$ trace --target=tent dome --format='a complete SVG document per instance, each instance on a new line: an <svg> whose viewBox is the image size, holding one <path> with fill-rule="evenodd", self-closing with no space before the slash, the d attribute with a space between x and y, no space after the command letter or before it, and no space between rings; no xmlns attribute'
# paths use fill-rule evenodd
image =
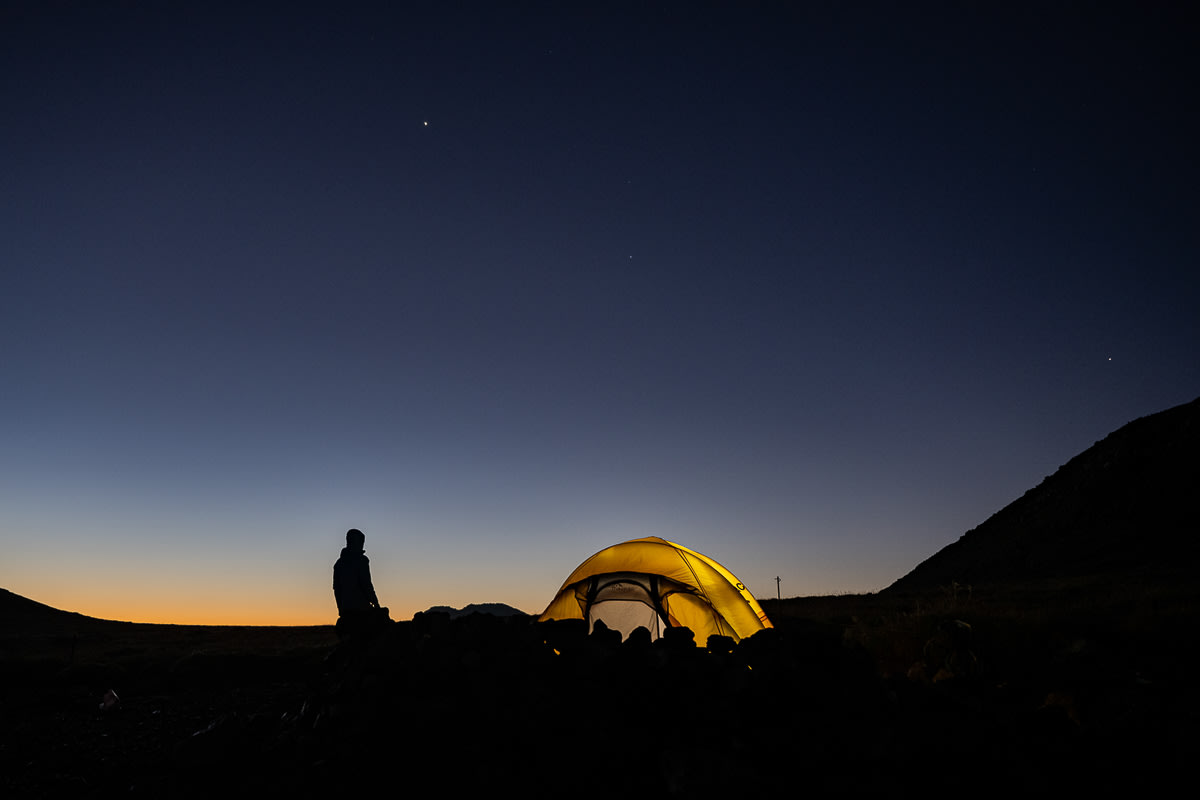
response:
<svg viewBox="0 0 1200 800"><path fill-rule="evenodd" d="M591 556L572 572L538 620L585 619L590 633L598 620L627 637L634 628L644 625L656 639L664 626L686 626L696 634L696 644L703 645L711 634L726 635L737 641L772 625L753 595L732 573L711 558L658 537L646 537L611 546Z"/></svg>

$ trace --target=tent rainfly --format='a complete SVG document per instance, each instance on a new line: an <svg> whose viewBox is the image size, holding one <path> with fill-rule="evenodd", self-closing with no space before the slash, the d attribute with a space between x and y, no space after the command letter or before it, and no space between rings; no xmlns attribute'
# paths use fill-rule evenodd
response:
<svg viewBox="0 0 1200 800"><path fill-rule="evenodd" d="M697 646L703 646L710 635L717 634L739 640L772 625L753 595L732 573L711 558L658 537L647 537L618 544L597 552L573 571L538 620L586 619L589 633L598 620L627 637L636 627L645 626L655 640L661 635L663 626L686 626L695 633Z"/></svg>

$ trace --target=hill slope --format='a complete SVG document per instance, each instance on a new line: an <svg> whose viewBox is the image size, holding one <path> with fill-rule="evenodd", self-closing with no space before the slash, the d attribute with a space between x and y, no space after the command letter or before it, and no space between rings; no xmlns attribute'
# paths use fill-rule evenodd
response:
<svg viewBox="0 0 1200 800"><path fill-rule="evenodd" d="M108 622L73 612L63 611L0 588L0 630L6 633L20 633L29 631L46 632L55 632L66 629L78 630L104 624Z"/></svg>
<svg viewBox="0 0 1200 800"><path fill-rule="evenodd" d="M918 592L956 582L975 585L1020 584L1061 578L1128 575L1175 576L1188 580L1200 557L1200 514L1195 496L1198 457L1200 453L1200 398L1189 403L1130 422L1066 463L1042 483L922 563L884 592Z"/></svg>

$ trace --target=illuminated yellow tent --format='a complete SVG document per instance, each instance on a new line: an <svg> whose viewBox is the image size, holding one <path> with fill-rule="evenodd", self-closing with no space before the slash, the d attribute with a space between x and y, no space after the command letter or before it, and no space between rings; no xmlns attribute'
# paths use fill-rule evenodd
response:
<svg viewBox="0 0 1200 800"><path fill-rule="evenodd" d="M626 636L639 625L648 628L652 638L659 638L663 626L686 626L696 634L696 645L703 646L711 634L727 635L737 641L772 625L754 597L736 577L716 561L680 545L655 537L646 537L608 547L587 559L568 577L539 620L585 619L590 633L598 619Z"/></svg>

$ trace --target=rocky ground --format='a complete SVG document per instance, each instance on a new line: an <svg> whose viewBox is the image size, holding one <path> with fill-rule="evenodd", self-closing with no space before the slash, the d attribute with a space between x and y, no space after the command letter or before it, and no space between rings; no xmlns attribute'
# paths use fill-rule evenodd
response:
<svg viewBox="0 0 1200 800"><path fill-rule="evenodd" d="M834 793L1085 790L1166 787L1179 779L1196 749L1196 698L1174 662L1138 672L1086 639L1035 669L997 674L971 624L948 615L923 617L922 644L903 673L885 658L860 621L832 622L782 616L776 627L736 644L721 638L696 648L685 629L657 642L602 633L585 636L580 625L476 614L456 619L435 612L391 625L372 639L337 643L330 629L276 629L270 645L238 628L180 654L182 630L170 648L147 632L106 641L103 657L73 652L73 663L6 654L0 739L0 788L4 797L109 796L207 797L223 792L309 797L356 788L375 792L382 785L455 796L512 786L531 794L600 796L616 791L687 797L791 791Z"/></svg>

